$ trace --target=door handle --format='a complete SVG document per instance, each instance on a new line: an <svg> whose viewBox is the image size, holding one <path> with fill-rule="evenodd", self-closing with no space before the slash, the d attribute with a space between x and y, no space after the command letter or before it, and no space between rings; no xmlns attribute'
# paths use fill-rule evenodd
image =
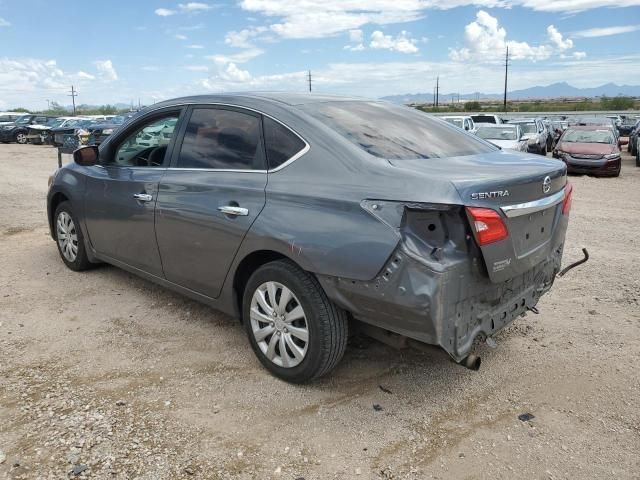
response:
<svg viewBox="0 0 640 480"><path fill-rule="evenodd" d="M134 194L133 197L134 198L139 201L146 202L152 201L153 198L151 194L140 193L138 194Z"/></svg>
<svg viewBox="0 0 640 480"><path fill-rule="evenodd" d="M249 213L249 209L236 206L232 206L229 205L225 206L218 207L218 210L223 213L227 215L238 216L247 216Z"/></svg>

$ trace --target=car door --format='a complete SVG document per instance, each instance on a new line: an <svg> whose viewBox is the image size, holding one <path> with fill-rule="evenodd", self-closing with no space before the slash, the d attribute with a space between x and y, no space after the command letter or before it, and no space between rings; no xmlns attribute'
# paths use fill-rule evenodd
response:
<svg viewBox="0 0 640 480"><path fill-rule="evenodd" d="M162 267L156 241L154 228L155 214L154 210L160 180L167 168L173 146L175 131L181 110L169 110L155 113L144 117L106 144L100 151L100 165L89 168L84 198L86 225L92 246L101 255L157 276L163 276Z"/></svg>
<svg viewBox="0 0 640 480"><path fill-rule="evenodd" d="M189 121L185 123L180 147L175 149L171 165L161 182L156 207L156 235L166 279L179 285L212 298L218 297L231 263L246 233L264 206L267 178L261 116L253 111L240 108L216 106L199 106L191 108Z"/></svg>

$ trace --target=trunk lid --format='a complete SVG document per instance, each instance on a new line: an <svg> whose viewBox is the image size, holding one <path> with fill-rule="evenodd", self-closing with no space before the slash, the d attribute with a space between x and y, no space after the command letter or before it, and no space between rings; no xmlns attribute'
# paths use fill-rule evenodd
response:
<svg viewBox="0 0 640 480"><path fill-rule="evenodd" d="M490 154L425 160L391 160L390 163L400 169L428 175L432 178L440 178L453 184L460 197L461 204L467 207L479 207L493 209L499 213L508 231L507 239L480 246L490 279L494 282L501 282L527 271L547 258L558 241L557 235L564 235L564 228L558 228L563 220L561 210L566 182L566 167L563 162L540 156L501 151Z"/></svg>

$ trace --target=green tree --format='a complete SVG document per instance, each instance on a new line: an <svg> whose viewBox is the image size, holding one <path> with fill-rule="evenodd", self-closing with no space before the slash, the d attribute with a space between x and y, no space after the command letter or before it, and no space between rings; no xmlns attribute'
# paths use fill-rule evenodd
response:
<svg viewBox="0 0 640 480"><path fill-rule="evenodd" d="M27 109L22 107L17 107L10 110L10 111L18 113L31 113L30 110Z"/></svg>

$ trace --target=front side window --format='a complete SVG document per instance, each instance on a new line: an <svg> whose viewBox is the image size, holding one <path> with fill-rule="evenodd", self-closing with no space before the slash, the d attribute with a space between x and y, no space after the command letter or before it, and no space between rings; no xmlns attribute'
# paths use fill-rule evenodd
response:
<svg viewBox="0 0 640 480"><path fill-rule="evenodd" d="M260 118L254 115L233 110L210 108L195 108L188 123L177 164L178 168L222 169L230 170L264 170L265 166L263 150L260 143L261 133Z"/></svg>
<svg viewBox="0 0 640 480"><path fill-rule="evenodd" d="M403 160L408 159L423 159L462 156L493 152L498 150L473 136L468 135L428 115L411 108L378 102L354 101L312 103L300 106L306 113L324 123L330 128L373 156L389 159Z"/></svg>
<svg viewBox="0 0 640 480"><path fill-rule="evenodd" d="M29 115L25 115L20 117L14 122L18 125L24 125L29 124L30 121L32 117Z"/></svg>
<svg viewBox="0 0 640 480"><path fill-rule="evenodd" d="M267 156L269 169L276 168L293 157L305 148L305 144L299 137L286 127L268 117L263 117L263 123Z"/></svg>
<svg viewBox="0 0 640 480"><path fill-rule="evenodd" d="M158 167L164 164L167 148L173 136L178 119L178 114L176 113L161 118L157 118L150 122L139 128L120 143L116 150L114 157L110 164L119 166L134 167Z"/></svg>

